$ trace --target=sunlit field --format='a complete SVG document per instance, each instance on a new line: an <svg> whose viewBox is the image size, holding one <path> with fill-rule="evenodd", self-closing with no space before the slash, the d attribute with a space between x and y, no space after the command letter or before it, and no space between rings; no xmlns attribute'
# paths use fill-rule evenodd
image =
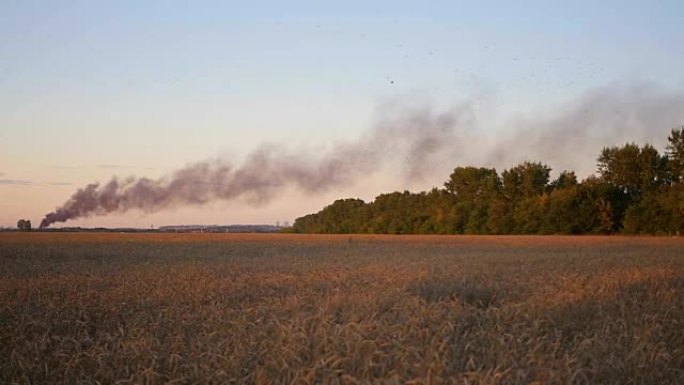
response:
<svg viewBox="0 0 684 385"><path fill-rule="evenodd" d="M291 235L0 233L0 383L36 384L59 383L179 384L280 383L309 384L434 384L447 383L470 384L684 384L684 238L571 237L357 236Z"/></svg>

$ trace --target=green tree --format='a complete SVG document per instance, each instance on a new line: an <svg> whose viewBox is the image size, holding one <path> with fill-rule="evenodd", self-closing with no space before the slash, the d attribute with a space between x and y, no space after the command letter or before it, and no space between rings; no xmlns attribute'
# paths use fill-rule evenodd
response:
<svg viewBox="0 0 684 385"><path fill-rule="evenodd" d="M548 203L545 209L544 220L543 226L540 232L551 234L580 234L589 231L585 227L580 215L578 215L581 208L581 202L579 198L579 187L577 185L568 187L555 189L548 194Z"/></svg>
<svg viewBox="0 0 684 385"><path fill-rule="evenodd" d="M340 199L325 208L318 213L305 216L296 219L293 228L293 232L306 233L355 233L362 232L363 225L368 222L366 204L361 199Z"/></svg>
<svg viewBox="0 0 684 385"><path fill-rule="evenodd" d="M644 196L640 201L629 206L625 214L624 225L624 231L629 234L661 234L678 235L684 232L684 184L680 183L667 188L664 188L656 193L651 193Z"/></svg>
<svg viewBox="0 0 684 385"><path fill-rule="evenodd" d="M684 126L680 128L672 130L668 138L668 143L666 149L666 156L668 159L668 169L671 175L672 183L684 183Z"/></svg>
<svg viewBox="0 0 684 385"><path fill-rule="evenodd" d="M561 173L558 178L551 182L549 186L551 190L563 189L572 187L577 186L578 182L576 175L573 171L568 171L566 170Z"/></svg>
<svg viewBox="0 0 684 385"><path fill-rule="evenodd" d="M671 131L665 155L661 156L653 146L629 144L619 147L604 148L597 159L599 177L592 176L579 183L573 171L564 171L550 183L550 167L538 162L525 162L505 171L499 176L495 169L480 167L455 167L442 189L434 188L428 192L412 193L408 191L382 194L367 204L357 199L338 200L317 213L298 218L292 230L300 232L349 233L355 232L396 233L433 233L442 234L465 233L482 234L551 233L574 234L590 233L603 234L616 232L678 234L684 231L684 133L682 128Z"/></svg>
<svg viewBox="0 0 684 385"><path fill-rule="evenodd" d="M20 219L17 223L17 228L21 231L31 231L32 229L32 225L30 220L28 220Z"/></svg>
<svg viewBox="0 0 684 385"><path fill-rule="evenodd" d="M658 194L658 201L663 208L666 221L666 232L669 234L674 234L679 235L684 234L684 183L678 183Z"/></svg>
<svg viewBox="0 0 684 385"><path fill-rule="evenodd" d="M526 197L541 195L545 190L549 182L551 168L541 163L528 161L503 172L502 176L503 182L503 192L507 199L514 201Z"/></svg>
<svg viewBox="0 0 684 385"><path fill-rule="evenodd" d="M413 194L407 191L379 195L370 205L372 216L371 232L380 233L401 234L418 233L430 225L430 209L428 205L428 193L423 192L417 194Z"/></svg>
<svg viewBox="0 0 684 385"><path fill-rule="evenodd" d="M537 200L548 189L551 168L539 162L531 162L527 161L503 172L502 177L503 183L502 192L495 203L493 208L489 213L495 217L488 221L488 229L494 233L538 233L541 224L540 209Z"/></svg>
<svg viewBox="0 0 684 385"><path fill-rule="evenodd" d="M487 231L491 234L510 234L514 232L514 226L512 213L513 203L502 195L500 195L489 204L487 215Z"/></svg>
<svg viewBox="0 0 684 385"><path fill-rule="evenodd" d="M512 232L519 234L533 234L545 232L544 225L545 216L548 209L549 200L548 199L548 195L544 194L540 196L529 196L522 199L517 203L513 211L513 219L514 227Z"/></svg>
<svg viewBox="0 0 684 385"><path fill-rule="evenodd" d="M501 184L499 177L495 169L470 167L457 167L450 176L449 179L444 185L447 191L456 197L460 201L468 201L472 202L484 199L488 199L494 194L498 192Z"/></svg>
<svg viewBox="0 0 684 385"><path fill-rule="evenodd" d="M607 234L616 232L621 229L625 211L627 207L624 192L618 188L596 176L591 176L586 179L578 186L577 195L577 202L575 214L577 218L583 225L582 233Z"/></svg>
<svg viewBox="0 0 684 385"><path fill-rule="evenodd" d="M487 220L488 208L491 201L499 192L501 187L501 181L495 169L468 166L468 167L456 167L444 185L447 192L453 196L455 208L454 223L454 229L456 233L482 234L487 232Z"/></svg>
<svg viewBox="0 0 684 385"><path fill-rule="evenodd" d="M434 188L425 195L425 208L428 214L427 219L422 225L419 232L423 233L440 234L452 234L457 233L456 225L458 214L455 199L453 195L449 193L444 189Z"/></svg>
<svg viewBox="0 0 684 385"><path fill-rule="evenodd" d="M641 147L632 143L619 147L611 147L603 149L598 159L598 171L603 180L617 187L625 193L630 200L638 200L642 194L653 191L667 180L666 174L667 168L667 158L660 155L654 147L648 144Z"/></svg>

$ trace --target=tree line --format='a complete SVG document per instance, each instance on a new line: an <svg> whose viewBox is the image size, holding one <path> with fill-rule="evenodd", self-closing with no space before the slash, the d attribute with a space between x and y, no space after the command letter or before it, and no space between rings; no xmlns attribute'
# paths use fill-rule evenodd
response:
<svg viewBox="0 0 684 385"><path fill-rule="evenodd" d="M671 130L663 155L650 144L640 146L634 143L603 148L597 160L597 174L580 181L573 171L564 171L554 180L550 179L551 168L543 163L528 161L499 173L493 168L465 166L455 168L443 187L417 193L406 191L381 194L369 203L359 199L339 199L319 212L296 219L292 231L302 233L377 233L400 234L611 234L616 233L677 235L684 232L684 127Z"/></svg>

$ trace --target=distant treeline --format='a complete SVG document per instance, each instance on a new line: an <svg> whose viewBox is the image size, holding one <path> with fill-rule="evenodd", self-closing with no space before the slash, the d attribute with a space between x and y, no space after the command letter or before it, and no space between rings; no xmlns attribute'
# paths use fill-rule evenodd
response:
<svg viewBox="0 0 684 385"><path fill-rule="evenodd" d="M684 232L684 127L671 130L665 152L662 156L652 145L627 144L603 149L598 158L597 176L593 175L579 182L573 171L563 171L555 181L550 179L551 168L541 162L526 162L499 173L493 168L473 167L457 167L442 188L435 188L428 192L412 193L407 191L381 194L368 204L359 199L346 199L338 200L317 213L297 218L292 231L304 233L479 234L679 234Z"/></svg>
<svg viewBox="0 0 684 385"><path fill-rule="evenodd" d="M173 226L162 226L156 229L152 228L110 228L98 227L94 228L74 227L48 228L39 229L33 231L48 232L103 232L126 233L272 233L281 232L284 228L279 226L267 225L175 225ZM22 229L8 228L6 229L0 228L0 231L26 231Z"/></svg>
<svg viewBox="0 0 684 385"><path fill-rule="evenodd" d="M200 232L213 233L271 233L278 232L282 229L280 226L266 225L174 225L172 226L163 226L159 227L159 232L192 232L196 233Z"/></svg>

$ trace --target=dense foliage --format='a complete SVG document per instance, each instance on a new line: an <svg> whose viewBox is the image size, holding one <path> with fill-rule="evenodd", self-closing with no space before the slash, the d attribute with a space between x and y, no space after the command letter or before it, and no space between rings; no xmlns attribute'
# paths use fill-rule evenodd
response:
<svg viewBox="0 0 684 385"><path fill-rule="evenodd" d="M598 176L591 176L580 182L573 171L563 171L555 181L550 179L551 168L539 162L526 162L504 171L499 175L495 169L472 167L457 167L441 189L435 188L428 192L412 193L407 191L382 194L369 204L359 199L346 199L338 200L317 213L298 218L294 225L294 231L304 233L477 234L607 234L619 232L634 234L679 234L684 231L684 127L671 131L665 153L661 155L654 147L648 144L641 146L632 143L603 149L598 158Z"/></svg>
<svg viewBox="0 0 684 385"><path fill-rule="evenodd" d="M31 221L29 220L20 219L17 223L17 229L19 229L21 231L31 231L32 227Z"/></svg>

